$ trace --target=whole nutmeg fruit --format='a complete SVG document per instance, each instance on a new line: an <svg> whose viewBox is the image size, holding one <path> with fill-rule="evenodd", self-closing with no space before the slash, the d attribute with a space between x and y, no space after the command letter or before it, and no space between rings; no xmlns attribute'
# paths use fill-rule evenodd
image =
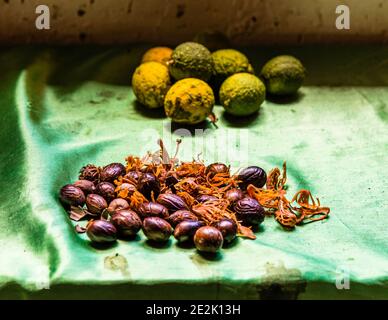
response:
<svg viewBox="0 0 388 320"><path fill-rule="evenodd" d="M107 210L112 216L116 211L123 210L131 208L130 207L128 203L125 199L119 198L112 200L107 208Z"/></svg>
<svg viewBox="0 0 388 320"><path fill-rule="evenodd" d="M107 221L103 220L91 220L88 224L86 228L86 233L89 238L92 242L101 243L106 243L113 242L117 240L117 230L113 224Z"/></svg>
<svg viewBox="0 0 388 320"><path fill-rule="evenodd" d="M147 202L140 205L137 210L138 213L141 218L144 219L148 217L152 217L167 218L169 215L167 208L162 205L158 203L152 202Z"/></svg>
<svg viewBox="0 0 388 320"><path fill-rule="evenodd" d="M93 182L88 180L79 180L75 182L74 181L73 185L79 188L83 191L85 195L92 193L95 193L96 188Z"/></svg>
<svg viewBox="0 0 388 320"><path fill-rule="evenodd" d="M209 165L208 165L205 170L205 175L211 177L209 178L213 178L216 174L220 173L227 174L229 175L230 171L230 169L229 167L222 163L213 163Z"/></svg>
<svg viewBox="0 0 388 320"><path fill-rule="evenodd" d="M100 175L101 182L102 181L112 182L116 179L120 176L121 176L125 175L126 171L125 167L123 164L119 163L112 163L102 168Z"/></svg>
<svg viewBox="0 0 388 320"><path fill-rule="evenodd" d="M234 221L230 219L224 218L217 222L214 226L220 231L221 231L224 241L228 243L232 242L236 237L238 229L237 223Z"/></svg>
<svg viewBox="0 0 388 320"><path fill-rule="evenodd" d="M229 190L225 193L224 198L228 200L231 205L232 205L239 200L243 198L244 198L244 194L240 189L234 188Z"/></svg>
<svg viewBox="0 0 388 320"><path fill-rule="evenodd" d="M125 237L133 236L138 233L142 226L142 222L138 215L133 211L131 210L119 210L112 216L111 221L118 231L119 235Z"/></svg>
<svg viewBox="0 0 388 320"><path fill-rule="evenodd" d="M103 210L107 208L108 206L106 200L101 196L97 194L89 194L86 198L86 205L88 209L89 212L93 214L101 214Z"/></svg>
<svg viewBox="0 0 388 320"><path fill-rule="evenodd" d="M238 175L238 180L240 181L239 186L241 189L245 190L249 184L251 184L259 188L261 188L266 184L267 176L265 171L261 168L257 166L250 166L240 171Z"/></svg>
<svg viewBox="0 0 388 320"><path fill-rule="evenodd" d="M185 242L193 239L195 232L201 227L205 225L205 223L201 221L194 221L186 220L188 221L183 221L177 225L174 231L174 236L177 240L179 242Z"/></svg>
<svg viewBox="0 0 388 320"><path fill-rule="evenodd" d="M153 173L143 173L140 178L139 178L137 187L138 191L142 193L147 199L151 200L151 197L152 193L155 198L159 196L160 190L160 184L158 180Z"/></svg>
<svg viewBox="0 0 388 320"><path fill-rule="evenodd" d="M100 182L96 187L96 194L98 194L102 196L107 202L111 202L115 197L115 187L112 183L108 182Z"/></svg>
<svg viewBox="0 0 388 320"><path fill-rule="evenodd" d="M186 220L194 221L198 221L198 219L194 214L187 210L179 210L167 217L166 219L174 228L180 223L183 221L188 221Z"/></svg>
<svg viewBox="0 0 388 320"><path fill-rule="evenodd" d="M188 209L187 205L181 197L175 194L165 193L164 194L160 194L157 199L157 202L161 204L167 208L170 214L177 211L180 210Z"/></svg>
<svg viewBox="0 0 388 320"><path fill-rule="evenodd" d="M265 211L263 207L259 203L259 202L254 199L249 197L246 197L236 202L234 206L234 210L236 214L238 220L242 221L242 224L248 226L261 224L264 220Z"/></svg>
<svg viewBox="0 0 388 320"><path fill-rule="evenodd" d="M196 200L198 203L202 203L210 200L217 200L218 198L214 196L210 195L201 195L197 197Z"/></svg>
<svg viewBox="0 0 388 320"><path fill-rule="evenodd" d="M78 187L70 184L63 186L60 190L59 196L60 200L64 205L69 206L83 206L85 203L85 195L83 191Z"/></svg>
<svg viewBox="0 0 388 320"><path fill-rule="evenodd" d="M166 221L165 220L158 217L149 217L144 219L143 224L143 231L146 237L150 240L158 242L166 242L169 238L171 235L173 230L170 224Z"/></svg>
<svg viewBox="0 0 388 320"><path fill-rule="evenodd" d="M217 228L210 226L203 226L197 230L194 236L194 244L198 251L203 252L214 253L218 251L222 247L223 243L223 237L221 232Z"/></svg>

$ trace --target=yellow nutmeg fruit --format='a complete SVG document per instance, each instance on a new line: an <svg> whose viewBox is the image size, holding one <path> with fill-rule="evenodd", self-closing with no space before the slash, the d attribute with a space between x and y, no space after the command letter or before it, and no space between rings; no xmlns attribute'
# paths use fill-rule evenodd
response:
<svg viewBox="0 0 388 320"><path fill-rule="evenodd" d="M193 78L187 78L176 82L167 93L164 104L166 115L175 122L185 124L196 124L205 120L212 112L215 100L213 92L210 86L205 82L199 79Z"/></svg>
<svg viewBox="0 0 388 320"><path fill-rule="evenodd" d="M165 96L170 87L171 83L168 68L164 65L158 62L146 62L137 67L132 77L132 87L135 95L139 102L144 105L150 108L158 108L163 106Z"/></svg>

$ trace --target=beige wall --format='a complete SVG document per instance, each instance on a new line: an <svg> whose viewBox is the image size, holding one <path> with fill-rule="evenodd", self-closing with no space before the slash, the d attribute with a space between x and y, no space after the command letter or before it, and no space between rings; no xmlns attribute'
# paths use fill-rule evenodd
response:
<svg viewBox="0 0 388 320"><path fill-rule="evenodd" d="M330 41L339 42L357 41L388 42L388 0L345 0L341 1L331 0L196 0L189 1L173 0L13 0L0 0L0 42L4 43L29 41L71 43L83 42L104 43L150 42L172 44L190 39L197 33L205 30L222 31L236 44L242 45L270 43L326 42ZM38 31L35 27L35 7L39 4L47 4L51 9L51 30ZM340 31L335 28L335 9L337 4L348 4L351 11L351 30Z"/></svg>

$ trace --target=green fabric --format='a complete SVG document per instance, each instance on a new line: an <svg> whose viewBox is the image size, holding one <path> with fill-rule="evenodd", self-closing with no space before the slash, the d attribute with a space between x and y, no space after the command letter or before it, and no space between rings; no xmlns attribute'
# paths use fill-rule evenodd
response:
<svg viewBox="0 0 388 320"><path fill-rule="evenodd" d="M156 248L149 245L141 233L136 241L128 242L119 241L114 247L99 249L92 247L83 235L77 235L71 222L57 200L57 192L62 185L76 180L79 168L88 163L104 164L123 160L129 154L140 154L157 149L156 140L161 135L171 151L178 135L172 133L162 111L147 111L136 103L130 87L130 75L138 62L145 47L135 46L128 48L75 47L67 48L20 47L0 49L1 154L0 205L0 298L277 298L388 298L387 170L388 132L388 47L371 46L339 47L267 48L245 50L257 71L268 58L276 54L294 54L304 62L309 75L297 99L266 100L258 116L238 121L222 114L221 106L214 109L219 117L218 130L210 125L204 136L184 137L179 158L189 160L204 150L201 156L208 163L217 160L231 162L235 168L244 162L238 162L238 151L248 150L247 164L259 165L268 170L287 160L289 177L289 196L301 188L308 188L326 205L331 207L330 219L296 228L293 232L284 231L271 217L266 219L255 241L239 239L237 243L212 260L198 254L194 249L178 247L172 239L166 248ZM350 290L337 290L335 284L337 267L348 268L350 275ZM111 270L103 260L117 253L127 261L117 270ZM234 136L241 137L234 143Z"/></svg>

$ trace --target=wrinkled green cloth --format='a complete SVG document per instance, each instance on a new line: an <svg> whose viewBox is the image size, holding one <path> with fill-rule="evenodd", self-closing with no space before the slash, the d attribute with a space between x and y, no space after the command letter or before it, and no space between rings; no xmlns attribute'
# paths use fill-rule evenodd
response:
<svg viewBox="0 0 388 320"><path fill-rule="evenodd" d="M204 134L192 128L177 131L163 115L163 111L147 110L136 103L130 87L130 76L140 59L145 46L133 46L128 48L84 47L21 47L0 49L1 176L0 183L0 298L237 298L241 299L296 298L388 298L388 207L387 203L388 117L388 47L373 46L280 48L245 49L257 72L267 59L276 54L293 53L304 62L308 71L306 83L297 97L288 99L273 99L265 101L258 115L240 120L223 115L221 106L214 108L219 120L217 129L210 125L200 128L207 129ZM184 135L179 156L181 160L190 160L198 155L208 163L219 161L230 163L234 169L248 164L261 166L268 171L288 160L288 197L304 187L320 198L322 204L331 208L330 218L322 222L311 223L286 232L272 217L267 217L255 241L241 239L214 258L199 255L193 248L179 247L173 239L165 247L157 248L148 243L142 234L132 242L118 241L116 246L105 248L93 248L84 236L74 233L74 224L56 199L61 185L76 181L79 168L88 163L103 164L124 160L128 154L140 155L158 149L156 139L162 136L169 150L174 153L174 140ZM350 278L350 290L337 290L336 283L346 283L347 272Z"/></svg>

